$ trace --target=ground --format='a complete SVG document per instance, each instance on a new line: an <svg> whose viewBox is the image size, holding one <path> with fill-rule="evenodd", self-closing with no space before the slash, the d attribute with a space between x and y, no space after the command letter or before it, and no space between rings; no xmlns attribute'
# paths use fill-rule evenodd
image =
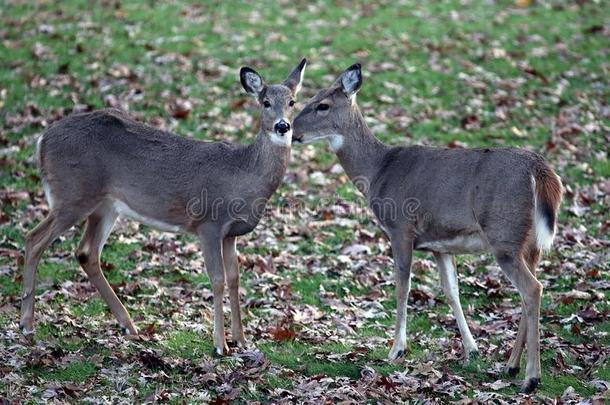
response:
<svg viewBox="0 0 610 405"><path fill-rule="evenodd" d="M10 400L84 402L305 402L508 401L604 401L610 386L610 280L609 267L610 191L608 147L610 140L609 13L602 1L530 1L346 2L127 2L32 2L8 0L0 10L0 334L0 397ZM24 235L48 213L34 158L34 142L47 125L71 113L109 106L125 108L142 121L196 139L252 142L259 109L239 85L238 70L241 65L253 66L270 82L279 82L304 55L310 61L297 108L356 60L363 63L364 85L357 99L374 134L391 145L419 144L456 147L515 145L543 154L563 179L567 191L554 248L540 263L538 276L544 286L541 326L542 346L542 385L531 397L517 393L524 372L513 378L502 373L515 336L520 312L520 298L490 256L463 256L458 259L462 303L482 355L466 363L457 327L440 288L436 268L428 255L417 254L408 317L408 353L397 364L385 361L392 341L395 304L390 248L354 186L349 181L325 143L295 147L285 180L256 231L239 239L242 299L247 336L253 348L221 359L211 357L211 289L195 238L163 233L124 220L117 225L102 255L105 274L143 332L141 341L126 338L72 256L83 227L73 228L48 250L39 268L35 343L26 342L17 331Z"/></svg>

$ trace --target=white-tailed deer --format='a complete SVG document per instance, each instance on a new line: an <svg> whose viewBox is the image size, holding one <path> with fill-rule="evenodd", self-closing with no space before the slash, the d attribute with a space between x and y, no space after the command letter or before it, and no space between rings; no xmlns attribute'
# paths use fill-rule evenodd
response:
<svg viewBox="0 0 610 405"><path fill-rule="evenodd" d="M194 234L200 238L206 268L212 284L214 308L214 345L216 354L221 355L227 351L224 328L223 297L226 280L230 297L232 338L241 345L246 344L242 328L238 290L239 276L235 238L253 230L262 216L266 202L281 183L289 160L292 132L290 123L295 97L300 88L306 63L304 58L282 84L266 85L258 73L247 67L241 68L240 77L244 89L259 101L262 112L260 130L254 142L248 146L219 142L206 142L188 139L141 124L120 110L104 110L70 116L53 125L39 139L37 149L41 178L51 212L26 238L22 304L20 325L24 333L31 334L33 329L36 268L44 250L66 230L86 219L86 229L76 253L78 261L121 325L131 334L137 334L137 330L128 313L106 280L100 268L100 253L118 216L124 216L164 231Z"/></svg>
<svg viewBox="0 0 610 405"><path fill-rule="evenodd" d="M458 150L417 146L405 147L388 147L376 139L368 128L356 102L356 95L362 84L361 65L355 64L346 70L333 85L314 96L294 120L293 142L308 142L324 138L328 139L346 173L365 195L374 213L391 242L395 268L397 295L397 318L394 342L388 357L393 360L401 357L405 352L407 300L410 288L410 273L413 249L431 251L437 260L442 285L460 330L467 358L478 352L461 308L454 254L490 252L494 254L501 268L518 290L522 299L522 315L516 340L506 370L513 375L518 373L523 345L527 343L527 368L522 390L529 393L537 387L540 378L539 319L542 284L536 280L535 272L541 251L550 248L554 237L556 217L562 196L562 186L559 178L540 156L521 149L510 148Z"/></svg>

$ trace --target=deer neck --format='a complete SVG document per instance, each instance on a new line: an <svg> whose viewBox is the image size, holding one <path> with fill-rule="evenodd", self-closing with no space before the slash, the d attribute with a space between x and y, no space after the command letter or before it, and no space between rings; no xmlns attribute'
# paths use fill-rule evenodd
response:
<svg viewBox="0 0 610 405"><path fill-rule="evenodd" d="M249 155L247 161L247 169L256 172L267 181L270 181L271 185L275 188L279 185L282 180L288 164L290 155L290 146L281 146L272 142L268 134L260 131L255 141L248 147Z"/></svg>
<svg viewBox="0 0 610 405"><path fill-rule="evenodd" d="M366 193L366 189L362 189L362 186L370 186L375 177L383 159L388 149L388 147L376 138L367 126L364 118L357 106L354 106L352 110L342 138L339 142L341 146L335 145L333 147L341 164L349 178L360 190ZM331 139L331 147L333 142Z"/></svg>

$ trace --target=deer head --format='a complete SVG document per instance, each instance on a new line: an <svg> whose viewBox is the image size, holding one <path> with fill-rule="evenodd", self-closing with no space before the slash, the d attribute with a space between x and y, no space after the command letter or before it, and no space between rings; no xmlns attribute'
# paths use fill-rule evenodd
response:
<svg viewBox="0 0 610 405"><path fill-rule="evenodd" d="M355 102L357 92L361 89L362 82L361 65L356 63L343 72L331 86L318 92L307 104L294 120L294 127L293 142L307 143L320 139L328 139L334 151L341 148L346 138L353 135L344 130L350 127L349 123L353 118L353 114L357 107Z"/></svg>
<svg viewBox="0 0 610 405"><path fill-rule="evenodd" d="M262 108L261 131L269 136L270 140L275 144L282 146L290 146L292 141L292 136L291 117L294 109L295 101L294 99L301 87L304 71L306 64L306 59L302 59L298 66L291 72L287 79L280 84L266 85L263 79L256 71L249 67L242 67L240 71L240 77L242 85L247 92L256 98Z"/></svg>

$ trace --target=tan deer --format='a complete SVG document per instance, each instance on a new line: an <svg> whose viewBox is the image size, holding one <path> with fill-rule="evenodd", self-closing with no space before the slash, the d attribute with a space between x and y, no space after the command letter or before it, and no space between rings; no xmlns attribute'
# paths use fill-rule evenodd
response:
<svg viewBox="0 0 610 405"><path fill-rule="evenodd" d="M224 329L223 296L226 281L229 290L232 338L242 346L246 343L242 327L238 292L239 276L235 238L253 230L262 216L266 202L281 183L289 160L292 133L290 122L296 95L300 88L306 63L304 58L282 84L267 85L256 71L247 67L241 68L240 77L244 89L259 101L262 112L260 130L254 142L248 146L221 142L205 142L181 137L137 122L120 110L104 110L70 116L53 125L40 138L37 145L38 161L43 186L50 208L49 214L26 238L22 304L20 325L25 335L33 332L36 269L44 250L66 230L86 219L86 229L76 253L78 261L121 325L132 335L138 333L133 321L100 270L100 254L118 216L124 216L164 231L194 234L199 237L207 271L213 288L214 314L214 354L221 355L227 352Z"/></svg>
<svg viewBox="0 0 610 405"><path fill-rule="evenodd" d="M506 369L513 376L519 371L521 355L525 342L528 348L526 373L522 390L529 393L536 388L540 380L539 320L542 285L536 278L535 271L542 250L550 249L554 236L557 213L562 196L562 186L559 178L539 155L516 148L470 149L459 150L418 146L404 147L387 147L372 135L356 103L356 95L362 84L361 66L357 63L346 70L333 85L314 96L294 120L293 142L309 142L319 139L327 139L349 177L367 197L369 204L391 242L395 268L397 295L397 318L394 342L389 354L390 359L395 360L404 354L406 342L406 323L407 301L410 289L410 273L413 249L433 252L438 265L442 285L460 330L467 358L478 352L461 308L454 255L471 253L492 252L506 275L519 291L522 299L522 315L516 340Z"/></svg>

